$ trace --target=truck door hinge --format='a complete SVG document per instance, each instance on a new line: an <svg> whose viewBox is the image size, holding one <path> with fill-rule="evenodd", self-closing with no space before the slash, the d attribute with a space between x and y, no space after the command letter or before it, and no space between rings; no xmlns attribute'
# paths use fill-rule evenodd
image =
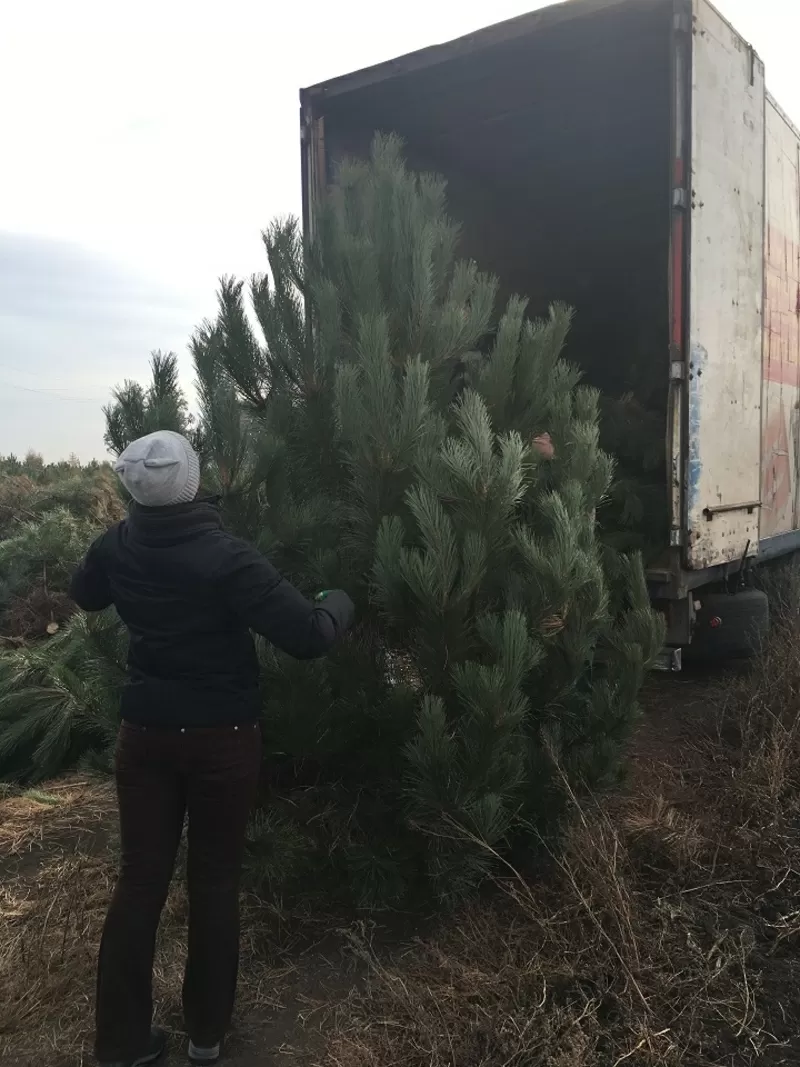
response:
<svg viewBox="0 0 800 1067"><path fill-rule="evenodd" d="M690 12L686 10L674 12L673 27L675 32L689 34L692 29L692 18Z"/></svg>
<svg viewBox="0 0 800 1067"><path fill-rule="evenodd" d="M681 547L684 542L683 531L677 527L670 530L670 547Z"/></svg>
<svg viewBox="0 0 800 1067"><path fill-rule="evenodd" d="M686 188L680 187L673 188L673 207L682 210L686 210L688 203L688 193Z"/></svg>
<svg viewBox="0 0 800 1067"><path fill-rule="evenodd" d="M670 381L679 381L684 379L685 375L685 365L683 361L679 360L673 360L670 362L669 377Z"/></svg>

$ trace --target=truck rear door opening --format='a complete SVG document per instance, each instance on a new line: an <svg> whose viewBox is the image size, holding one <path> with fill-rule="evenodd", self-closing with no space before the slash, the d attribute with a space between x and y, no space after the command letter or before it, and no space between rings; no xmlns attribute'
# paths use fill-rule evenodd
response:
<svg viewBox="0 0 800 1067"><path fill-rule="evenodd" d="M375 130L398 133L404 140L410 168L436 171L447 178L449 212L464 225L460 252L500 278L504 297L516 292L529 298L531 315L545 314L551 301L563 301L578 309L567 355L583 367L589 381L614 394L633 387L663 392L668 363L668 254L670 215L670 11L646 1L619 5L597 5L575 20L564 7L562 18L532 17L527 33L474 49L468 37L452 56L404 70L400 60L393 75L374 82L356 76L324 88L324 147L319 129L320 172L330 177L336 160L349 155L366 156ZM642 367L652 381L642 384Z"/></svg>
<svg viewBox="0 0 800 1067"><path fill-rule="evenodd" d="M460 252L500 278L502 299L516 292L528 298L530 315L543 315L554 300L570 304L576 312L566 354L606 398L633 398L654 429L656 501L641 520L650 524L649 576L654 600L668 603L675 644L686 644L700 603L696 590L726 590L749 556L765 558L800 548L800 501L795 474L800 448L800 420L791 417L800 399L800 311L800 236L796 193L800 137L766 94L763 65L753 50L706 0L569 0L454 41L313 87L302 92L304 225L313 229L314 206L342 157L367 155L376 131L401 135L410 168L441 173L447 180L450 213L464 226ZM762 433L762 391L769 414L769 443ZM765 189L769 194L769 225L765 227Z"/></svg>

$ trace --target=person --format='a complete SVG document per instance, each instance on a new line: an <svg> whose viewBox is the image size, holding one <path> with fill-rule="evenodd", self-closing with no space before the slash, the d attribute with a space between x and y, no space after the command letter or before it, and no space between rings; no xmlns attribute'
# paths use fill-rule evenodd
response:
<svg viewBox="0 0 800 1067"><path fill-rule="evenodd" d="M128 675L121 702L122 720L114 759L121 834L121 864L100 944L96 997L96 1056L102 1065L136 1067L156 1061L166 1049L165 1033L152 1026L152 972L155 938L187 814L189 930L183 997L191 1063L206 1065L216 1062L233 1011L239 952L239 884L248 815L257 790L261 758L259 671L252 630L298 660L324 656L351 625L355 608L346 593L336 590L311 603L252 547L225 532L215 503L198 498L201 465L189 441L175 432L159 431L133 442L120 456L114 468L133 500L128 517L99 537L72 578L71 595L77 605L90 613L114 606L129 633Z"/></svg>

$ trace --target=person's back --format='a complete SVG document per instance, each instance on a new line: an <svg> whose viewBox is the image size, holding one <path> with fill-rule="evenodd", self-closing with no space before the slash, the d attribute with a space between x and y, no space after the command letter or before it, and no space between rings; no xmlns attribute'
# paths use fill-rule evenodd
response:
<svg viewBox="0 0 800 1067"><path fill-rule="evenodd" d="M72 583L72 597L88 612L115 606L130 635L129 674L122 701L122 722L115 763L121 822L121 871L101 945L98 984L96 1053L101 1063L131 1066L153 1062L164 1050L163 1033L151 1030L151 978L155 933L168 888L185 814L189 812L189 952L184 989L184 1005L193 1062L214 1063L232 1011L238 961L238 885L248 813L256 791L261 755L258 664L251 629L301 660L323 655L352 622L352 602L340 590L326 595L322 603L309 603L250 545L227 534L214 503L198 500L199 462L187 440L165 430L133 443L121 456L116 469L134 499L129 517L94 542Z"/></svg>

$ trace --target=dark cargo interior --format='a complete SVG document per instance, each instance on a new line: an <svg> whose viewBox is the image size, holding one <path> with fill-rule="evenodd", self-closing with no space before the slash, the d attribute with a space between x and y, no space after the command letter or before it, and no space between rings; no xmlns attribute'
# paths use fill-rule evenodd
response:
<svg viewBox="0 0 800 1067"><path fill-rule="evenodd" d="M326 163L329 173L342 155L366 155L374 131L395 131L405 139L408 163L415 169L437 171L448 180L450 214L464 226L461 252L501 278L504 296L513 291L529 296L532 313L543 314L554 299L567 302L577 310L568 356L583 367L587 379L613 397L632 389L651 411L663 407L667 384L668 342L668 249L670 214L670 39L672 4L631 0L605 9L578 3L516 21L522 33L477 49L462 41L441 52L442 61L408 72L401 62L377 69L376 78L342 93L336 85L316 105L325 122Z"/></svg>

